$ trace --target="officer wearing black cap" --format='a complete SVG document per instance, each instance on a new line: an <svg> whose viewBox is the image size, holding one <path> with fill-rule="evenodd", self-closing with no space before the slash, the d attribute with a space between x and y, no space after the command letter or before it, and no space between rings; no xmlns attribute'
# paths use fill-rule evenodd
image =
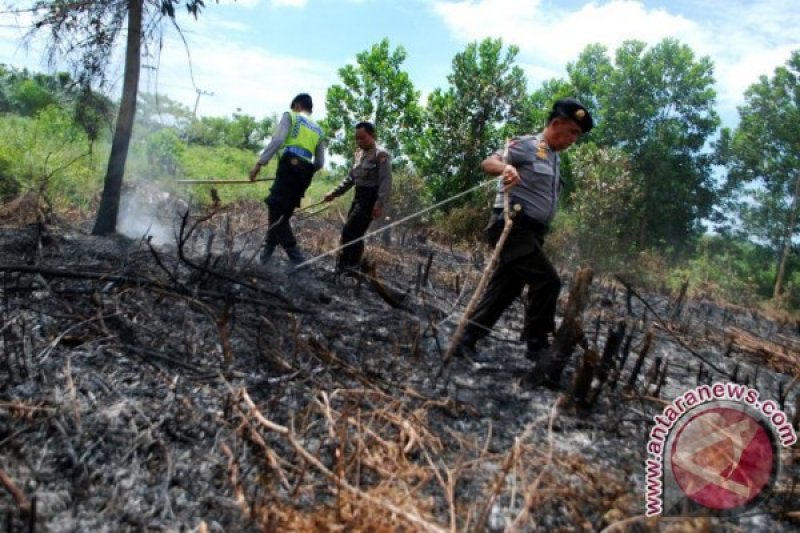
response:
<svg viewBox="0 0 800 533"><path fill-rule="evenodd" d="M291 226L290 221L295 209L300 206L303 197L312 180L313 175L324 166L324 154L325 148L323 131L311 118L313 103L311 96L306 93L296 95L290 105L290 111L283 114L270 143L264 149L249 173L250 181L254 180L263 166L267 165L271 158L280 152L275 180L265 201L268 208L268 226L265 243L260 258L262 264L269 263L278 245L283 247L290 261L296 265L303 263L306 259L299 247Z"/></svg>
<svg viewBox="0 0 800 533"><path fill-rule="evenodd" d="M504 192L508 191L513 215L513 226L501 253L497 267L480 302L473 313L457 350L456 355L474 355L477 342L488 333L504 311L521 293L524 287L528 287L522 336L527 343L526 357L536 362L540 352L549 346L549 335L554 332L556 304L561 287L559 276L541 247L556 212L558 197L562 187L559 152L568 148L593 127L593 120L588 110L577 99L563 98L554 103L543 131L535 135L528 135L515 138L509 143L505 157L502 151L497 151L482 162L482 169L489 174L498 176L498 190L492 214L486 232L488 242L493 248L502 232Z"/></svg>

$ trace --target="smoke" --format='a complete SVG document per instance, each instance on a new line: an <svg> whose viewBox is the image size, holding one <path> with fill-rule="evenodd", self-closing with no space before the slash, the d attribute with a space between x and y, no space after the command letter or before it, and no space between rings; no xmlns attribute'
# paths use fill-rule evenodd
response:
<svg viewBox="0 0 800 533"><path fill-rule="evenodd" d="M120 233L132 239L149 238L151 243L158 245L174 243L176 239L171 222L174 217L175 209L172 197L168 192L153 190L141 187L129 187L124 190L120 200L120 208L117 221L117 228Z"/></svg>

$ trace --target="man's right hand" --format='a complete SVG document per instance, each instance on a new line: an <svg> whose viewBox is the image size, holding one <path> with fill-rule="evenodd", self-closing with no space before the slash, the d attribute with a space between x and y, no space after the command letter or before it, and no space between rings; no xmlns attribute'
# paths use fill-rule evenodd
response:
<svg viewBox="0 0 800 533"><path fill-rule="evenodd" d="M334 201L335 197L334 195L331 191L324 196L323 201L328 202Z"/></svg>
<svg viewBox="0 0 800 533"><path fill-rule="evenodd" d="M518 171L513 165L507 164L504 168L501 176L503 187L503 192L505 192L517 185L520 181L520 177Z"/></svg>
<svg viewBox="0 0 800 533"><path fill-rule="evenodd" d="M261 168L261 164L260 163L256 163L251 169L249 172L249 180L253 182L256 178Z"/></svg>

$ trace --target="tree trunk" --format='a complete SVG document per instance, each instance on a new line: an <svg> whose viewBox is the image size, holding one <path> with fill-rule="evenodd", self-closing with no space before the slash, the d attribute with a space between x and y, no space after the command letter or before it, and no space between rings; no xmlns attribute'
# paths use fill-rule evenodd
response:
<svg viewBox="0 0 800 533"><path fill-rule="evenodd" d="M800 173L798 173L795 183L795 187L789 216L789 220L785 231L784 240L784 246L781 255L773 293L773 300L779 299L783 291L783 287L787 262L791 251L792 239L794 235L794 229L796 222L796 217L798 205L798 197L800 197Z"/></svg>
<svg viewBox="0 0 800 533"><path fill-rule="evenodd" d="M128 0L128 31L122 96L111 147L102 195L93 231L93 235L105 235L115 233L124 173L135 115L140 69L141 32L143 0Z"/></svg>

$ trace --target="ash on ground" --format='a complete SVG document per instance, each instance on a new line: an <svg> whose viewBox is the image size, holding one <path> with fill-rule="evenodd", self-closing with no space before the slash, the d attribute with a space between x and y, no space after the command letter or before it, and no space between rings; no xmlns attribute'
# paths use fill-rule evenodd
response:
<svg viewBox="0 0 800 533"><path fill-rule="evenodd" d="M748 309L657 294L610 276L593 280L588 307L580 314L586 343L576 348L558 390L528 385L532 367L519 340L522 306L518 301L480 346L480 359L443 362L451 337L487 260L485 249L463 250L398 231L391 242L369 240L370 275L340 278L332 271L340 224L336 217L297 221L298 237L315 261L296 273L279 252L267 267L257 263L266 219L259 206L236 206L210 214L172 218L173 242L90 235L86 224L44 223L0 227L0 471L5 477L0 495L0 523L9 531L311 531L586 531L797 530L800 508L798 446L780 451L780 471L768 500L745 515L710 518L645 518L645 458L652 420L674 397L699 384L726 381L744 383L777 403L797 425L800 338L797 323L774 321ZM618 347L597 370L577 402L574 389L588 350L601 354L616 334ZM565 270L560 321L573 273Z"/></svg>

